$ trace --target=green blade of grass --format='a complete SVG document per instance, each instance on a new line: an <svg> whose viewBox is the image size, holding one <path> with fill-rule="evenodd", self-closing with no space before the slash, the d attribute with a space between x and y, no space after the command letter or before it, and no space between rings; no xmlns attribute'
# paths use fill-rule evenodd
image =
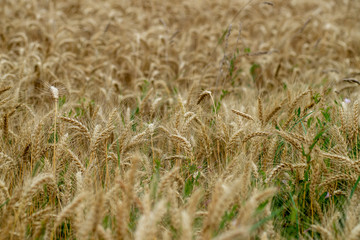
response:
<svg viewBox="0 0 360 240"><path fill-rule="evenodd" d="M356 189L358 184L359 184L360 180L360 176L359 176L352 189L349 197L349 200L351 200L351 197L352 199L354 193Z"/></svg>

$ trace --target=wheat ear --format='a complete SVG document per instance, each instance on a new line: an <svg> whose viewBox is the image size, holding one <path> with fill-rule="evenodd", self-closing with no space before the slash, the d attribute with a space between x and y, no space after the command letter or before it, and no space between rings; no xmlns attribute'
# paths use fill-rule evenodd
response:
<svg viewBox="0 0 360 240"><path fill-rule="evenodd" d="M203 91L199 96L197 101L197 105L199 104L208 96L212 98L211 92L207 90Z"/></svg>
<svg viewBox="0 0 360 240"><path fill-rule="evenodd" d="M260 132L254 132L245 136L243 140L243 143L245 143L252 138L261 136L265 137L270 135L270 133L266 132L258 131Z"/></svg>
<svg viewBox="0 0 360 240"><path fill-rule="evenodd" d="M0 180L0 190L2 193L2 195L4 195L6 199L10 199L10 197L8 189L3 181Z"/></svg>
<svg viewBox="0 0 360 240"><path fill-rule="evenodd" d="M268 123L276 114L281 108L281 106L276 106L267 116L265 119L265 123Z"/></svg>
<svg viewBox="0 0 360 240"><path fill-rule="evenodd" d="M254 121L254 118L248 114L244 113L234 109L232 109L232 112L236 114L237 115L249 120Z"/></svg>
<svg viewBox="0 0 360 240"><path fill-rule="evenodd" d="M262 126L264 125L264 121L263 106L262 101L259 95L258 100L258 117L260 121Z"/></svg>
<svg viewBox="0 0 360 240"><path fill-rule="evenodd" d="M353 240L360 239L360 224L359 224L355 226L351 231L349 236L349 240Z"/></svg>
<svg viewBox="0 0 360 240"><path fill-rule="evenodd" d="M332 235L328 230L321 226L315 225L311 225L311 228L315 231L321 234L321 236L325 239L331 240L334 239Z"/></svg>
<svg viewBox="0 0 360 240"><path fill-rule="evenodd" d="M79 195L68 205L67 205L57 217L55 221L54 228L54 234L56 229L60 224L61 224L63 220L72 215L74 210L75 209L80 205L87 195L88 194L83 193Z"/></svg>

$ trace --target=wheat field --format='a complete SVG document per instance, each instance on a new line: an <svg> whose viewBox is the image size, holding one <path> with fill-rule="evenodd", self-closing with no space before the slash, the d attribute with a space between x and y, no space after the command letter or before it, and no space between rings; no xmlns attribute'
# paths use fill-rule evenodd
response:
<svg viewBox="0 0 360 240"><path fill-rule="evenodd" d="M360 2L353 0L276 0L272 1L242 0L132 0L1 0L0 8L0 239L135 239L139 240L168 239L264 240L269 239L360 239L360 100Z"/></svg>

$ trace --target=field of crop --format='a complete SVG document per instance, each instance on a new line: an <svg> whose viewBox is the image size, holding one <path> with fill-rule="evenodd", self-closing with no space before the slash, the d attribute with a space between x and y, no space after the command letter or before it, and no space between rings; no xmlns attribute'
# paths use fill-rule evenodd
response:
<svg viewBox="0 0 360 240"><path fill-rule="evenodd" d="M140 240L169 239L263 240L268 239L360 239L360 92L360 0L276 0L272 1L242 0L103 0L1 0L0 8L0 239L136 239Z"/></svg>

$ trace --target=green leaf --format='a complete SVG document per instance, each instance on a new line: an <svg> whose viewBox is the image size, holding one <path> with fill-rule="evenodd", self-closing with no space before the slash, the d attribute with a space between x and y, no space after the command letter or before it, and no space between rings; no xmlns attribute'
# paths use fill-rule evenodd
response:
<svg viewBox="0 0 360 240"><path fill-rule="evenodd" d="M59 97L58 101L58 105L59 109L65 104L66 100L66 96L65 95L61 97Z"/></svg>
<svg viewBox="0 0 360 240"><path fill-rule="evenodd" d="M331 118L330 113L331 108L330 106L328 107L327 108L322 110L321 112L324 117L326 121L327 122L331 122Z"/></svg>
<svg viewBox="0 0 360 240"><path fill-rule="evenodd" d="M233 75L233 73L235 66L234 61L235 63L235 57L234 57L230 60L229 73L230 77L234 76Z"/></svg>
<svg viewBox="0 0 360 240"><path fill-rule="evenodd" d="M255 63L251 66L250 71L250 73L252 77L253 81L254 80L257 78L256 69L261 67L260 66L260 65L256 63Z"/></svg>
<svg viewBox="0 0 360 240"><path fill-rule="evenodd" d="M10 199L5 199L7 200L0 205L0 209L4 206L8 204L9 200Z"/></svg>
<svg viewBox="0 0 360 240"><path fill-rule="evenodd" d="M238 211L238 205L234 205L231 209L230 211L225 211L225 212L220 223L219 230L218 228L218 233L226 227L226 224L233 220L235 218Z"/></svg>
<svg viewBox="0 0 360 240"><path fill-rule="evenodd" d="M327 131L327 128L322 128L319 132L315 137L313 140L313 142L309 148L309 152L308 154L310 153L315 146L316 144L324 133Z"/></svg>
<svg viewBox="0 0 360 240"><path fill-rule="evenodd" d="M229 91L225 90L222 90L222 94L220 96L220 101L222 101L225 96L228 95Z"/></svg>
<svg viewBox="0 0 360 240"><path fill-rule="evenodd" d="M287 88L287 87L286 83L283 83L283 89L286 90Z"/></svg>
<svg viewBox="0 0 360 240"><path fill-rule="evenodd" d="M320 102L321 98L321 97L320 93L317 93L313 95L313 100L314 100L316 104Z"/></svg>
<svg viewBox="0 0 360 240"><path fill-rule="evenodd" d="M219 45L223 43L221 42L223 42L228 31L228 29L225 29L223 32L222 36L219 38L218 43Z"/></svg>
<svg viewBox="0 0 360 240"><path fill-rule="evenodd" d="M356 189L358 184L359 184L360 180L360 176L359 176L352 189L351 192L349 199L351 199Z"/></svg>
<svg viewBox="0 0 360 240"><path fill-rule="evenodd" d="M310 112L310 113L301 118L291 127L289 131L290 131L299 123L304 119L313 113L314 112Z"/></svg>
<svg viewBox="0 0 360 240"><path fill-rule="evenodd" d="M252 226L250 230L252 232L253 232L270 220L274 218L278 215L284 210L285 206L283 206L279 208L274 211L272 211L271 215L266 217L262 219L258 222L253 225Z"/></svg>
<svg viewBox="0 0 360 240"><path fill-rule="evenodd" d="M293 205L291 213L292 217L292 221L296 222L296 238L299 239L299 222L298 211L299 211L293 198L292 194L290 192L290 198Z"/></svg>

